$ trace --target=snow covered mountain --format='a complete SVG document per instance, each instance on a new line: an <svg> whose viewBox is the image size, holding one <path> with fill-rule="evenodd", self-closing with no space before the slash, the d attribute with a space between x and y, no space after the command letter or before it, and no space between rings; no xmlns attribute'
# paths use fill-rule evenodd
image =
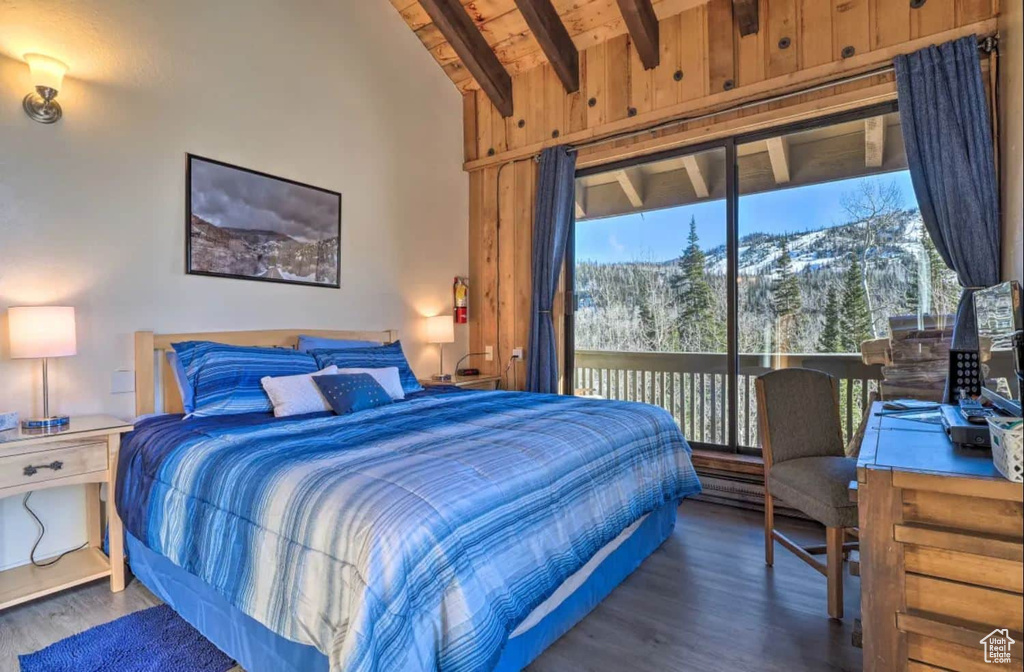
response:
<svg viewBox="0 0 1024 672"><path fill-rule="evenodd" d="M922 237L925 233L920 213L917 209L900 212L889 220L875 220L821 228L805 232L786 235L754 233L741 238L739 251L740 275L772 276L776 272L782 241L786 240L794 272L799 273L808 270L819 270L841 264L836 270L844 269L853 254L860 255L871 239L870 259L910 260L920 255ZM725 245L705 251L707 271L712 274L725 274L727 261ZM675 264L677 260L673 259L666 263Z"/></svg>

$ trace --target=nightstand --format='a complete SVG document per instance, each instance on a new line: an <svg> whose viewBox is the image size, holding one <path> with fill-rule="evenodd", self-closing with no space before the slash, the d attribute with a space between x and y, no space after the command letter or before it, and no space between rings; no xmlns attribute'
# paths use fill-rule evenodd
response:
<svg viewBox="0 0 1024 672"><path fill-rule="evenodd" d="M17 428L0 432L0 499L38 490L81 484L86 485L86 519L88 527L88 546L67 555L54 565L43 568L30 564L0 572L0 611L68 588L110 576L111 592L124 590L125 578L122 524L114 505L114 489L121 434L133 429L132 424L109 416L72 417L67 426L55 431L39 432ZM104 531L100 488L105 482L108 486L105 510L106 525L109 530L109 557L102 551Z"/></svg>
<svg viewBox="0 0 1024 672"><path fill-rule="evenodd" d="M420 380L419 383L425 387L446 386L453 386L465 389L486 390L496 390L502 378L500 375L479 375L475 376L453 376L451 380L447 381L437 381L430 379Z"/></svg>

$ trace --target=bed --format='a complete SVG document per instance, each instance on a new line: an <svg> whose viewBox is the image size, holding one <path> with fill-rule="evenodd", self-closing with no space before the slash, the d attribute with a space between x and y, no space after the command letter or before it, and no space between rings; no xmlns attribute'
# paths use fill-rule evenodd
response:
<svg viewBox="0 0 1024 672"><path fill-rule="evenodd" d="M690 450L670 415L654 406L549 395L430 388L393 404L343 416L321 413L286 418L260 413L183 420L162 354L174 341L203 339L235 344L292 347L300 330L206 334L136 335L137 411L148 414L122 442L115 500L126 530L127 550L134 575L249 672L419 670L520 670L580 620L673 532L677 503L701 489L690 462ZM311 332L318 335L387 342L397 337L391 332Z"/></svg>

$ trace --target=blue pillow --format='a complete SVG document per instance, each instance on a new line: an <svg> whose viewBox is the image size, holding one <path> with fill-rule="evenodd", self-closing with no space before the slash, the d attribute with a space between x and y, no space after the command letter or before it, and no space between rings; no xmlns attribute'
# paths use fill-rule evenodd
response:
<svg viewBox="0 0 1024 672"><path fill-rule="evenodd" d="M327 338L304 335L300 335L298 341L298 350L301 352L308 352L318 349L346 349L357 348L378 347L382 345L379 341L352 340Z"/></svg>
<svg viewBox="0 0 1024 672"><path fill-rule="evenodd" d="M392 399L384 389L370 374L342 374L317 376L313 379L323 395L337 415L343 415L392 403Z"/></svg>
<svg viewBox="0 0 1024 672"><path fill-rule="evenodd" d="M403 390L407 394L423 390L411 368L403 352L400 341L396 341L386 345L368 348L324 349L313 350L310 354L315 357L318 368L322 369L333 364L341 368L380 368L397 367Z"/></svg>
<svg viewBox="0 0 1024 672"><path fill-rule="evenodd" d="M194 410L194 391L176 351L174 349L166 351L165 356L177 384L183 407L185 413L190 415Z"/></svg>
<svg viewBox="0 0 1024 672"><path fill-rule="evenodd" d="M272 412L273 406L260 381L265 376L275 377L313 373L318 370L316 360L308 354L289 349L237 346L201 341L191 341L172 344L186 377L194 392L192 416L201 417L256 412Z"/></svg>

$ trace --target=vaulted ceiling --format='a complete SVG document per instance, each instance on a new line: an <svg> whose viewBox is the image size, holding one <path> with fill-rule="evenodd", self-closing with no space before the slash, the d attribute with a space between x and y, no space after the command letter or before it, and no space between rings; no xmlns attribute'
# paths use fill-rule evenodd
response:
<svg viewBox="0 0 1024 672"><path fill-rule="evenodd" d="M460 90L483 89L504 117L512 114L511 77L549 61L569 93L579 88L579 51L628 32L644 65L649 68L656 67L659 57L658 20L678 14L708 0L389 0ZM744 25L757 29L757 0L733 0L734 10L741 31Z"/></svg>

